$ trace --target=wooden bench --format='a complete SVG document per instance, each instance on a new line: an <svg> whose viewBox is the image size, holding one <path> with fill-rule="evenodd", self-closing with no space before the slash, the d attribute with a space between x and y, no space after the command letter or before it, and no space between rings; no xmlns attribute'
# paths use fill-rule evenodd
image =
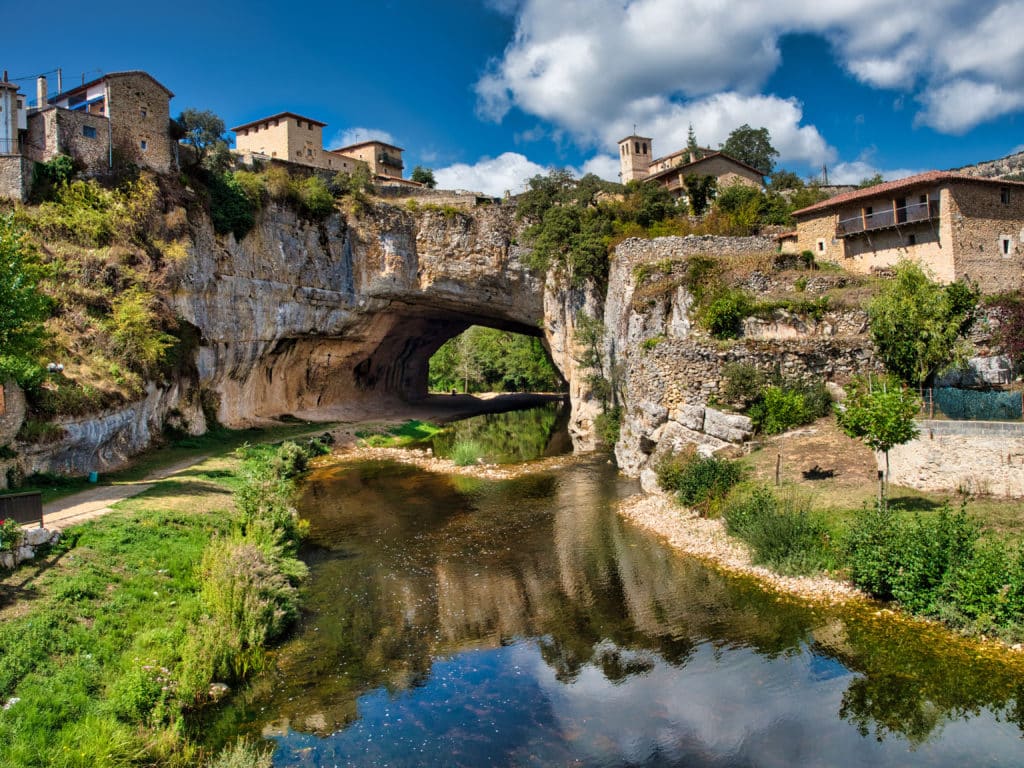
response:
<svg viewBox="0 0 1024 768"><path fill-rule="evenodd" d="M43 527L43 509L40 492L28 492L23 493L0 496L0 520L12 518L22 525L33 524Z"/></svg>

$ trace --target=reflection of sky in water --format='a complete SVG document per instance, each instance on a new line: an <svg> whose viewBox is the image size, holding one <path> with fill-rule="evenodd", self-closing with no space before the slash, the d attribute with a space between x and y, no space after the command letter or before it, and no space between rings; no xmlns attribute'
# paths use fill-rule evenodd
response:
<svg viewBox="0 0 1024 768"><path fill-rule="evenodd" d="M904 740L861 738L851 725L836 718L850 674L837 662L805 650L769 661L749 649L716 649L704 643L684 667L669 665L652 653L638 652L654 665L650 672L613 683L589 663L572 683L559 682L533 642L523 641L507 647L464 652L435 663L425 684L393 696L379 688L359 698L359 719L349 727L324 738L291 731L279 737L274 766L482 766L779 766L1006 766L1024 763L1024 749L1017 728L995 722L989 715L945 725L945 738L930 741L912 751Z"/></svg>

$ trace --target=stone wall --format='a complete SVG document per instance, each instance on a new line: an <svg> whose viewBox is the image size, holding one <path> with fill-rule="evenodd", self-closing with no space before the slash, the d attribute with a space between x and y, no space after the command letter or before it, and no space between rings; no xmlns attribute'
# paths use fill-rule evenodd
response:
<svg viewBox="0 0 1024 768"><path fill-rule="evenodd" d="M951 230L956 276L968 278L977 283L985 293L1019 290L1024 286L1024 185L1002 187L993 183L961 183L950 185L949 224ZM1005 189L1009 202L1001 203L1001 193ZM1008 242L1007 254L1003 252L1003 240Z"/></svg>
<svg viewBox="0 0 1024 768"><path fill-rule="evenodd" d="M173 156L170 129L169 93L148 75L138 72L113 74L107 78L108 111L113 134L113 143L117 161L129 162L164 173L170 171Z"/></svg>
<svg viewBox="0 0 1024 768"><path fill-rule="evenodd" d="M54 112L58 134L58 152L72 156L77 163L83 166L86 174L103 174L109 171L111 162L110 147L109 121L103 116L76 111L54 108Z"/></svg>
<svg viewBox="0 0 1024 768"><path fill-rule="evenodd" d="M23 202L27 199L31 188L33 176L33 162L27 157L20 155L6 155L0 157L0 199L11 199Z"/></svg>
<svg viewBox="0 0 1024 768"><path fill-rule="evenodd" d="M1008 497L1024 497L1024 423L957 422L953 421L921 421L921 433L917 439L892 449L889 453L891 483L927 491L962 492Z"/></svg>

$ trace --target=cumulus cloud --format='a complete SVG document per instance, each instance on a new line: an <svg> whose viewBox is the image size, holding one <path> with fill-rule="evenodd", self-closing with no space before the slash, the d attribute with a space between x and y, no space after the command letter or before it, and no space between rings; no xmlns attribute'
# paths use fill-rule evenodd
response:
<svg viewBox="0 0 1024 768"><path fill-rule="evenodd" d="M523 191L527 180L536 175L546 173L549 169L530 160L522 154L511 152L506 152L494 158L483 157L474 164L457 163L447 167L435 170L435 179L441 189L463 189L482 192L494 196L502 196L507 190L514 194Z"/></svg>
<svg viewBox="0 0 1024 768"><path fill-rule="evenodd" d="M600 154L592 157L583 164L582 170L583 174L594 174L603 179L614 182L620 182L620 162L617 156Z"/></svg>
<svg viewBox="0 0 1024 768"><path fill-rule="evenodd" d="M638 123L649 136L655 133L651 126L716 106L715 99L726 94L737 104L748 101L751 125L785 126L790 138L778 145L784 161L813 161L829 153L813 126L802 125L798 107L790 99L756 95L780 63L779 38L788 33L818 34L829 40L841 65L862 82L874 87L900 89L915 96L923 106L917 121L942 131L958 132L1024 106L1024 0L931 0L926 10L916 3L894 4L889 0L772 0L735 0L729 3L710 3L691 0L522 0L517 7L515 38L476 84L478 114L498 122L514 107L567 129L580 143L595 145L608 139L602 126ZM981 87L984 97L954 116L955 106L945 107L944 100L958 97L969 87ZM715 121L710 118L705 133L715 133Z"/></svg>
<svg viewBox="0 0 1024 768"><path fill-rule="evenodd" d="M337 133L330 142L329 146L343 147L368 141L379 141L393 145L397 144L395 137L387 131L375 128L359 127L353 127Z"/></svg>
<svg viewBox="0 0 1024 768"><path fill-rule="evenodd" d="M905 168L887 169L880 168L868 161L862 160L839 163L829 169L829 183L834 184L858 184L864 179L873 177L877 174L880 174L885 181L903 178L921 173L925 169L909 169Z"/></svg>

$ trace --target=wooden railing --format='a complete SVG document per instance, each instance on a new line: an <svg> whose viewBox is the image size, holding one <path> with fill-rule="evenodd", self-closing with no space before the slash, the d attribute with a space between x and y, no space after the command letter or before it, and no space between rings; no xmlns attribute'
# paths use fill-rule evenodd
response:
<svg viewBox="0 0 1024 768"><path fill-rule="evenodd" d="M922 202L912 203L902 207L897 207L864 213L839 221L837 227L837 237L843 237L881 229L896 227L905 224L934 220L939 218L939 207L937 201Z"/></svg>

